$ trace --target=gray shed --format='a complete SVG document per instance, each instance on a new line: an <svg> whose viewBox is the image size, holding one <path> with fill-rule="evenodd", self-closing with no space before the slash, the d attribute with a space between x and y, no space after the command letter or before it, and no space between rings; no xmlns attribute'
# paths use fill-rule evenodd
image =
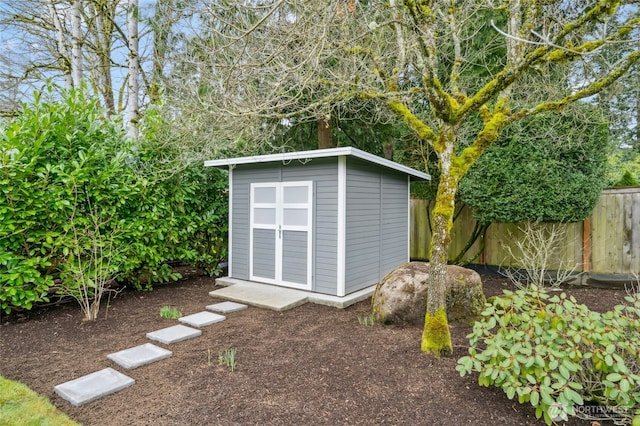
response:
<svg viewBox="0 0 640 426"><path fill-rule="evenodd" d="M204 166L229 167L229 277L289 287L337 296L344 296L378 283L388 272L409 260L409 184L411 180L430 180L430 175L351 147L327 149L206 161Z"/></svg>

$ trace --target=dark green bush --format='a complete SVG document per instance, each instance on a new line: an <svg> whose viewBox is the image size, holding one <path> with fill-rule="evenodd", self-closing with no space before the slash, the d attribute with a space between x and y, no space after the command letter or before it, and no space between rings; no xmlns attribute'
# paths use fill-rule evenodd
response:
<svg viewBox="0 0 640 426"><path fill-rule="evenodd" d="M177 262L201 266L213 273L220 258L225 257L226 213L225 177L217 170L204 169L201 162L186 164L168 161L168 154L150 131L135 144L125 138L125 133L119 120L107 118L95 100L86 97L82 91L72 91L55 101L50 91L42 95L37 93L33 104L25 105L17 117L4 124L0 138L0 183L3 191L0 197L0 307L8 313L14 308L30 309L34 302L46 301L59 284L60 273L78 250L78 238L74 231L90 229L94 218L100 218L100 235L118 248L110 262L119 266L113 277L149 287L155 283L177 278L170 265Z"/></svg>
<svg viewBox="0 0 640 426"><path fill-rule="evenodd" d="M48 291L71 247L70 223L75 223L79 228L86 224L86 210L91 203L99 206L105 217L116 217L121 200L129 198L136 191L135 177L127 171L124 160L129 147L125 145L122 129L114 121L106 120L94 101L86 100L80 91L70 93L61 101L53 102L38 95L32 105L23 107L22 112L3 129L0 144L0 171L3 195L0 199L0 297L1 307L8 313L12 307L30 308L33 302L47 300Z"/></svg>
<svg viewBox="0 0 640 426"><path fill-rule="evenodd" d="M473 208L474 215L480 223L506 222L511 223L530 221L547 222L570 222L582 220L590 215L598 200L602 190L606 185L607 156L610 150L607 125L598 118L597 112L585 105L567 111L563 114L542 114L513 124L502 132L500 137L471 168L460 184L460 200Z"/></svg>

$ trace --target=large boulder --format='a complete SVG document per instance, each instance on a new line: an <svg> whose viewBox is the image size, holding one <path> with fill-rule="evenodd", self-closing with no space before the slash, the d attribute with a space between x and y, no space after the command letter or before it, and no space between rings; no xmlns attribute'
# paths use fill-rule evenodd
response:
<svg viewBox="0 0 640 426"><path fill-rule="evenodd" d="M372 305L372 311L377 321L385 323L409 323L423 326L426 309L426 302L429 289L428 283L430 270L430 263L420 262L409 262L390 272L377 286L373 296ZM480 275L475 271L455 265L448 265L447 270L448 279L446 286L446 312L449 321L471 322L478 318L484 308L485 300Z"/></svg>

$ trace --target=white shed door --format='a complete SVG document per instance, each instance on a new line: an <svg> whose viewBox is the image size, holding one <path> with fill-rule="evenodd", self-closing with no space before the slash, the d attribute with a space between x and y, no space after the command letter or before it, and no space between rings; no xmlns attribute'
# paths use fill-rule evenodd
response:
<svg viewBox="0 0 640 426"><path fill-rule="evenodd" d="M254 183L250 187L250 280L310 290L312 285L311 267L312 263L312 194L313 186L311 181L296 182Z"/></svg>

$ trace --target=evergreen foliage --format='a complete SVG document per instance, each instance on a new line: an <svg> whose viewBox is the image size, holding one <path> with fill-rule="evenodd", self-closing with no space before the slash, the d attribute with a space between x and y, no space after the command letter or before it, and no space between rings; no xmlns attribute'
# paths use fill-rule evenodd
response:
<svg viewBox="0 0 640 426"><path fill-rule="evenodd" d="M624 298L626 303L604 313L594 312L564 293L552 296L547 290L532 286L513 292L505 290L503 295L491 299L482 314L482 320L475 323L472 333L467 336L470 346L468 356L461 357L456 368L462 376L475 372L479 373L478 379L479 385L500 387L510 399L517 399L520 404L530 403L535 409L536 418L542 418L549 425L579 413L585 402L595 403L615 415L616 424L636 423L640 400L640 370L638 362L639 351L637 337L640 330L640 294L636 293Z"/></svg>
<svg viewBox="0 0 640 426"><path fill-rule="evenodd" d="M638 186L640 185L636 179L632 176L630 171L626 170L623 175L613 186L615 187L619 187Z"/></svg>
<svg viewBox="0 0 640 426"><path fill-rule="evenodd" d="M532 117L514 124L506 129L499 139L469 171L460 183L460 199L472 207L476 218L480 223L533 221L550 222L569 222L578 221L588 217L597 202L600 192L606 185L606 159L610 150L606 123L599 122L595 114L589 115L591 107L581 106L563 114L546 114ZM585 116L594 121L585 121Z"/></svg>
<svg viewBox="0 0 640 426"><path fill-rule="evenodd" d="M107 118L97 102L78 90L69 92L57 101L50 91L36 95L33 104L24 106L18 116L6 123L0 136L0 181L2 188L0 199L0 307L8 313L15 308L30 309L34 303L48 300L60 285L67 287L63 294L73 294L74 287L73 266L78 264L78 256L85 256L96 240L91 233L99 234L98 248L117 247L109 252L109 264L118 266L112 272L112 279L130 282L139 287L178 278L171 268L172 261L202 266L213 272L224 253L226 233L226 179L220 171L205 169L200 163L187 164L180 168L166 166L175 155L159 138L158 126L146 128L146 133L136 145L126 139L121 124L117 119Z"/></svg>

